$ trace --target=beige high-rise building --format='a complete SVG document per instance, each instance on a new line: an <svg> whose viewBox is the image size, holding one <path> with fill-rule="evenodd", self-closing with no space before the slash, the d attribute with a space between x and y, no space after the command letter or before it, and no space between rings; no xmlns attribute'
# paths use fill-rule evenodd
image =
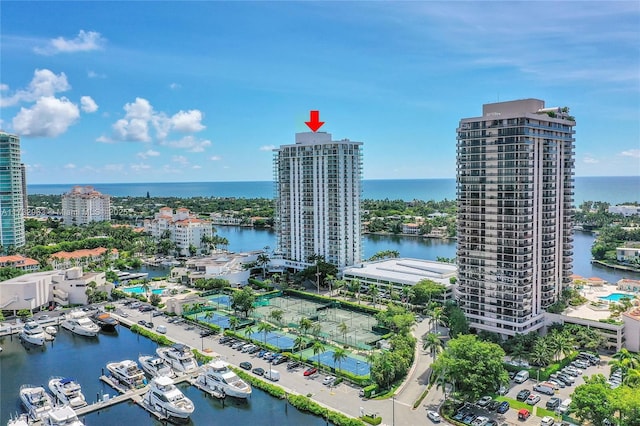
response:
<svg viewBox="0 0 640 426"><path fill-rule="evenodd" d="M71 191L62 195L62 209L63 223L66 225L83 225L92 222L107 221L111 220L111 209L110 196L97 191L91 186L74 186Z"/></svg>
<svg viewBox="0 0 640 426"><path fill-rule="evenodd" d="M508 335L523 334L543 327L545 309L557 301L563 288L571 282L573 247L574 135L575 119L568 114L568 108L545 108L544 101L535 99L484 104L482 116L462 119L457 130L457 224L458 244L457 249L458 279L457 298L472 328Z"/></svg>

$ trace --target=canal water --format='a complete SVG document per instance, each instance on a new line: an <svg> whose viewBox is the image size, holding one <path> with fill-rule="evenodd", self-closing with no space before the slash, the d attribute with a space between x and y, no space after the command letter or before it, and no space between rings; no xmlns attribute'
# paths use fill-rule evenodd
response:
<svg viewBox="0 0 640 426"><path fill-rule="evenodd" d="M25 347L16 336L0 338L0 347L4 348L0 355L0 425L6 425L9 418L22 411L18 393L21 385L26 384L44 386L46 390L49 378L53 376L73 377L81 384L85 397L89 403L95 402L99 395L108 394L113 397L118 393L98 379L107 363L126 359L137 360L139 354L154 354L157 344L120 326L118 334L100 334L97 339L85 338L61 329L55 341L47 344L45 348L31 346ZM194 402L195 410L188 425L229 425L240 424L296 426L301 425L319 426L326 425L325 420L299 411L289 405L285 411L285 402L255 388L248 403L226 398L223 409L221 401L206 397L203 392L184 383L180 389ZM122 403L83 417L87 426L140 425L162 425L144 409L132 403Z"/></svg>
<svg viewBox="0 0 640 426"><path fill-rule="evenodd" d="M381 235L365 234L363 239L364 251L364 257L368 258L380 251L389 250L395 250L399 252L401 257L434 260L440 257L452 258L456 256L456 240L432 239L414 236ZM592 277L599 277L611 283L616 283L620 278L640 279L640 273L615 270L591 263L591 247L595 238L591 232L576 231L574 235L574 258L573 273L587 278ZM276 245L276 236L272 230L225 226L216 226L217 234L229 240L229 250L237 252L262 249L268 246L272 251Z"/></svg>

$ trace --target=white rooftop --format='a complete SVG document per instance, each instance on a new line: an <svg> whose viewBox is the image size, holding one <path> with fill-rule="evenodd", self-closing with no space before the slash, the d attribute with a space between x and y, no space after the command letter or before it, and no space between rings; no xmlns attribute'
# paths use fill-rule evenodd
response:
<svg viewBox="0 0 640 426"><path fill-rule="evenodd" d="M373 279L381 279L400 284L413 285L424 279L428 279L442 284L449 285L449 278L455 276L458 268L453 264L421 259L399 258L370 262L366 262L360 265L347 268L343 271L344 274L359 277Z"/></svg>

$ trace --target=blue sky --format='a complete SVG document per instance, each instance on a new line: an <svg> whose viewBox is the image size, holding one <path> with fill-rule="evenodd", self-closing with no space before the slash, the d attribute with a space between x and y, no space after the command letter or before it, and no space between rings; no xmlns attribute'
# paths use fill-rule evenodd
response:
<svg viewBox="0 0 640 426"><path fill-rule="evenodd" d="M455 177L455 129L460 118L480 116L483 103L532 97L545 100L548 106L569 106L576 119L576 172L577 176L640 175L640 2L623 2L202 2L1 2L0 128L20 134L29 183L70 183L270 180L272 176L272 147L293 142L295 133L305 131L310 110L319 110L324 130L335 136L364 142L364 178L371 179Z"/></svg>

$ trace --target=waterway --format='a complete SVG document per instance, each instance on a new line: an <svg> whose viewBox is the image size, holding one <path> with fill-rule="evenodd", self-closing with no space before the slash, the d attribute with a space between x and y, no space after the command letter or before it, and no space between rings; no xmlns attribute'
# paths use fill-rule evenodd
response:
<svg viewBox="0 0 640 426"><path fill-rule="evenodd" d="M114 397L118 392L98 380L107 363L126 359L137 360L139 354L153 354L158 345L120 325L118 334L100 334L97 339L86 338L72 334L66 330L60 330L55 341L47 344L45 348L29 346L25 347L16 336L0 338L0 346L4 349L0 354L0 425L5 425L10 417L22 411L18 393L21 385L28 384L46 386L51 376L66 376L75 378L81 385L86 399L91 403L96 401L98 396L107 393ZM284 401L274 398L262 391L254 388L251 399L248 403L227 398L223 407L221 401L205 397L204 392L185 384L179 387L194 403L196 408L188 425L225 425L242 424L296 426L301 425L320 426L326 424L325 420L299 411L291 406L285 410ZM139 425L162 425L146 411L133 403L123 403L85 416L84 421L88 426Z"/></svg>
<svg viewBox="0 0 640 426"><path fill-rule="evenodd" d="M456 240L432 239L414 236L382 235L365 234L363 238L364 252L365 259L380 251L389 250L395 250L399 252L401 257L435 260L439 257L452 258L456 256ZM591 248L595 238L591 232L576 231L574 235L574 262L573 273L585 277L599 277L611 283L616 283L620 278L640 279L640 273L611 269L595 264L591 264ZM216 226L217 234L229 240L229 250L237 252L262 249L266 247L273 249L276 245L276 235L272 230L227 226Z"/></svg>

